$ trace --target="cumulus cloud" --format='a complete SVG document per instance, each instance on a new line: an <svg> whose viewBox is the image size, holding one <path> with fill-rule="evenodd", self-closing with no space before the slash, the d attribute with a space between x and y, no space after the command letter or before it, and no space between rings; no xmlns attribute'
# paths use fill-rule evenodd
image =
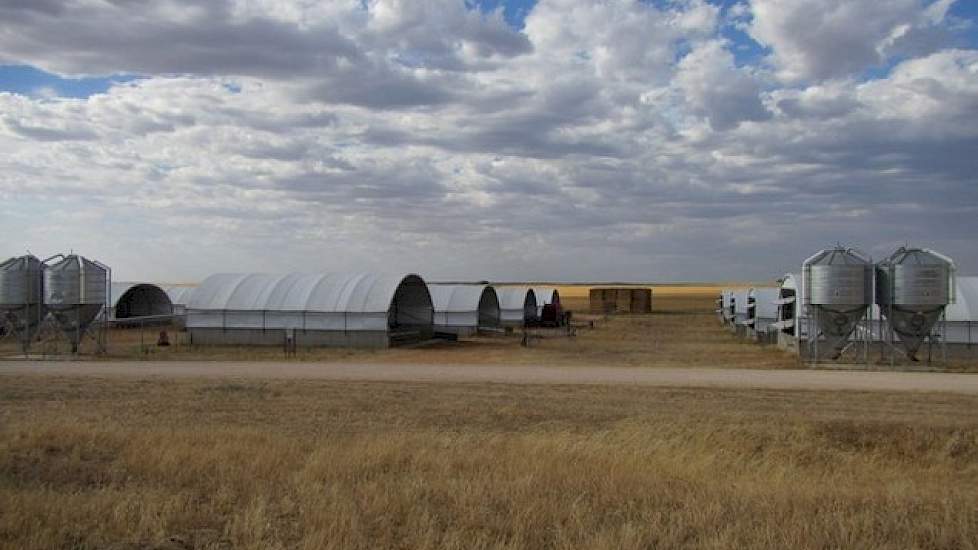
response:
<svg viewBox="0 0 978 550"><path fill-rule="evenodd" d="M870 248L908 239L953 254L965 271L978 269L978 258L967 235L977 228L978 52L950 48L940 39L950 2L897 1L892 3L755 1L729 9L726 23L717 6L697 0L667 2L539 0L519 30L507 26L499 11L484 13L461 0L293 2L255 0L86 2L63 1L0 4L0 59L37 66L66 76L135 72L145 77L82 99L0 94L0 226L2 255L73 248L115 265L117 277L193 281L217 270L408 269L437 278L556 279L761 279L795 267L811 249L842 240ZM731 18L772 50L769 59L745 60L725 30ZM894 66L869 79L864 72L886 60Z"/></svg>
<svg viewBox="0 0 978 550"><path fill-rule="evenodd" d="M728 130L744 120L760 121L769 118L770 114L761 101L760 95L761 87L754 77L748 71L734 67L734 56L720 41L714 40L701 44L679 62L675 83L684 94L689 105L694 113L705 115L713 128L720 130Z"/></svg>
<svg viewBox="0 0 978 550"><path fill-rule="evenodd" d="M897 54L917 55L938 47L945 32L941 25L953 0L939 0L929 4L921 0L889 0L885 2L874 0L751 0L752 20L747 30L753 38L772 50L773 61L781 78L790 82L845 77L870 67L883 64Z"/></svg>

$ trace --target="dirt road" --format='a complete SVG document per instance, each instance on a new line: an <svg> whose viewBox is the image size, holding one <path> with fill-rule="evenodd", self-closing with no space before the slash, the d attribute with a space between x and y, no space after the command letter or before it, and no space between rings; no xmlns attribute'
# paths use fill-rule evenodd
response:
<svg viewBox="0 0 978 550"><path fill-rule="evenodd" d="M276 362L113 362L9 361L0 363L0 375L75 376L107 377L116 376L139 377L203 377L207 378L298 379L427 382L539 384L611 384L661 386L828 390L947 392L978 395L978 375L932 373L807 370L767 370L700 368L564 367L542 366L325 363L320 364Z"/></svg>

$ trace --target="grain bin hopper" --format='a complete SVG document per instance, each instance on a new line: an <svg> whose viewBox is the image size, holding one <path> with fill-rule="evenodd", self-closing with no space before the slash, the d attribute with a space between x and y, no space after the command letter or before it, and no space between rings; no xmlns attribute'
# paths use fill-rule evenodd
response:
<svg viewBox="0 0 978 550"><path fill-rule="evenodd" d="M6 319L14 337L20 341L24 352L28 351L30 344L36 335L46 313L42 297L44 264L31 254L7 260L0 264L0 321Z"/></svg>
<svg viewBox="0 0 978 550"><path fill-rule="evenodd" d="M907 358L916 362L916 354L925 339L929 340L933 329L941 321L947 305L953 301L955 265L952 260L943 255L928 249L901 247L876 267L877 302L885 325L883 339L893 351L899 341Z"/></svg>
<svg viewBox="0 0 978 550"><path fill-rule="evenodd" d="M854 333L863 338L862 345L863 360L868 359L869 331L864 325L868 308L872 303L873 265L871 259L856 250L840 247L823 250L803 262L803 275L806 292L804 297L810 313L809 324L809 357L814 363L824 357L834 360L838 360L852 344L851 338Z"/></svg>

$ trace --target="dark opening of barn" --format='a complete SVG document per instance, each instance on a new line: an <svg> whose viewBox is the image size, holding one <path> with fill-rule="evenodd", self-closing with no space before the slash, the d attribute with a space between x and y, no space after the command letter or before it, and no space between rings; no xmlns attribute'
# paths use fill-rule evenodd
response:
<svg viewBox="0 0 978 550"><path fill-rule="evenodd" d="M485 329L498 328L500 324L500 308L498 298L494 288L490 286L486 285L481 293L478 308L478 325L480 329Z"/></svg>
<svg viewBox="0 0 978 550"><path fill-rule="evenodd" d="M427 286L423 280L418 275L408 275L401 280L396 290L389 309L388 323L390 335L390 345L395 345L415 342L431 338L433 334L433 305Z"/></svg>
<svg viewBox="0 0 978 550"><path fill-rule="evenodd" d="M111 287L112 297L112 306L110 312L110 319L117 325L139 325L170 322L173 314L173 308L170 298L162 288L154 284L146 283L133 283L112 283Z"/></svg>

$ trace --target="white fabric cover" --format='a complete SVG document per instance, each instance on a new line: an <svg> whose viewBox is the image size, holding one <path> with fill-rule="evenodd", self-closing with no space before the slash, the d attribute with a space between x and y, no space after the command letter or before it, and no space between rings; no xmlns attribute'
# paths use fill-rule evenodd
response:
<svg viewBox="0 0 978 550"><path fill-rule="evenodd" d="M432 324L432 308L427 288L420 276L364 273L330 273L308 274L293 273L281 275L261 274L218 274L210 276L192 292L187 307L187 328L272 328L349 331L360 330L388 330L389 317L394 314L395 297L401 289L404 294L398 303L397 322L407 324L428 325Z"/></svg>
<svg viewBox="0 0 978 550"><path fill-rule="evenodd" d="M559 294L556 288L550 287L534 287L533 289L538 308L542 308L542 306L554 303L559 301Z"/></svg>
<svg viewBox="0 0 978 550"><path fill-rule="evenodd" d="M556 303L559 303L559 295L557 290L552 287L534 287L533 290L537 304L536 313L538 317L542 317L543 309L545 305Z"/></svg>
<svg viewBox="0 0 978 550"><path fill-rule="evenodd" d="M759 319L771 319L773 320L777 318L777 306L776 302L779 296L779 289L772 287L756 287L749 290L750 297L754 299L755 303L755 317Z"/></svg>
<svg viewBox="0 0 978 550"><path fill-rule="evenodd" d="M957 277L955 283L955 298L954 303L950 304L945 308L947 322L970 322L978 321L978 277Z"/></svg>
<svg viewBox="0 0 978 550"><path fill-rule="evenodd" d="M196 287L189 285L164 285L163 288L169 297L173 306L185 306L189 303L189 299Z"/></svg>
<svg viewBox="0 0 978 550"><path fill-rule="evenodd" d="M496 291L500 307L500 316L502 323L510 325L517 324L522 325L528 319L536 315L536 298L533 289L525 287L506 287L496 288Z"/></svg>
<svg viewBox="0 0 978 550"><path fill-rule="evenodd" d="M733 293L734 299L735 313L739 316L746 315L747 311L748 290L746 288L741 290L735 290Z"/></svg>
<svg viewBox="0 0 978 550"><path fill-rule="evenodd" d="M434 326L439 327L467 327L478 328L480 324L480 312L483 319L483 324L492 325L498 324L499 312L497 307L491 305L496 296L496 291L490 285L480 284L429 284L428 287L434 309ZM483 293L491 293L487 304L483 303ZM481 305L488 305L493 311L480 311Z"/></svg>
<svg viewBox="0 0 978 550"><path fill-rule="evenodd" d="M435 284L428 284L428 286L435 312L477 312L482 293L490 285L476 284Z"/></svg>

